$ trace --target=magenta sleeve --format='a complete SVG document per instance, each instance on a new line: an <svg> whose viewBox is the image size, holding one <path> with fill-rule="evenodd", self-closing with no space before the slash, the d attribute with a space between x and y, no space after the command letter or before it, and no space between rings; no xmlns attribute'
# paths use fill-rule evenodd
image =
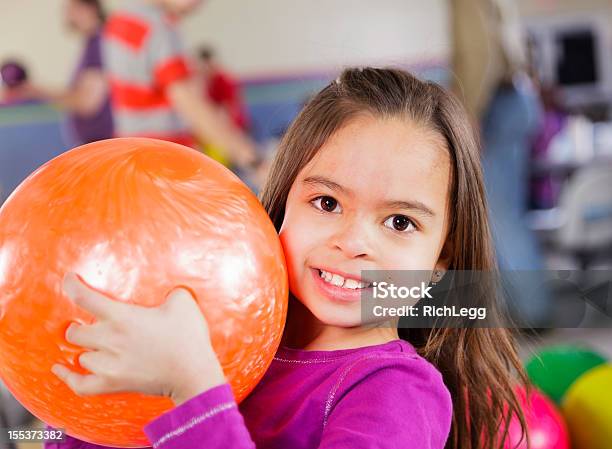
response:
<svg viewBox="0 0 612 449"><path fill-rule="evenodd" d="M231 447L233 449L255 449L255 445L251 438L234 398L229 384L224 384L206 391L180 405L149 423L144 430L153 448L168 449L218 449Z"/></svg>

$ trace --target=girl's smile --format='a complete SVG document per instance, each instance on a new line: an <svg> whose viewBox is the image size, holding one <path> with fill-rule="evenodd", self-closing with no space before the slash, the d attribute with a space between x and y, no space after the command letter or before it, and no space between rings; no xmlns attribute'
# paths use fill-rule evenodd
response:
<svg viewBox="0 0 612 449"><path fill-rule="evenodd" d="M351 275L344 273L341 274L336 271L313 268L311 270L317 287L322 294L326 296L332 301L350 302L359 300L365 289L370 289L372 283L361 278L360 275Z"/></svg>

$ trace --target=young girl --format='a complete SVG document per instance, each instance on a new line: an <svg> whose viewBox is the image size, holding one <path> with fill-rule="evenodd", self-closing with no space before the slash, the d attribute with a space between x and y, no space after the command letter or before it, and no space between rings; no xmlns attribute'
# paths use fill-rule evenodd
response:
<svg viewBox="0 0 612 449"><path fill-rule="evenodd" d="M144 427L152 447L167 449L230 448L328 449L357 448L473 449L503 447L504 429L513 413L525 424L513 388L511 369L522 373L511 337L505 329L406 329L361 323L360 295L367 282L360 274L363 270L427 270L435 283L448 270L495 270L477 144L466 114L455 98L434 83L423 82L400 70L366 68L347 70L309 102L285 135L260 198L280 234L289 270L291 297L283 343L262 381L245 401L237 406L210 343L205 321L188 291L177 288L160 308L142 308L113 300L87 286L76 275L67 275L64 288L73 301L99 317L94 326L71 325L66 334L67 341L89 348L78 360L92 374L83 376L57 364L52 371L80 395L128 391L170 396L177 406ZM70 438L61 445L47 444L46 449L93 448L97 446Z"/></svg>

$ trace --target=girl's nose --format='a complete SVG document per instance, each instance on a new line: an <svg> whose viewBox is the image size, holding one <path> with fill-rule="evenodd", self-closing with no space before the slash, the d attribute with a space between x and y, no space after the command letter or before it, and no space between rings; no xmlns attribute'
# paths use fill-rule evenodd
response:
<svg viewBox="0 0 612 449"><path fill-rule="evenodd" d="M369 230L364 222L359 223L357 220L350 220L340 225L340 228L332 236L330 242L333 248L342 251L347 258L368 258L372 256L372 250L370 242Z"/></svg>

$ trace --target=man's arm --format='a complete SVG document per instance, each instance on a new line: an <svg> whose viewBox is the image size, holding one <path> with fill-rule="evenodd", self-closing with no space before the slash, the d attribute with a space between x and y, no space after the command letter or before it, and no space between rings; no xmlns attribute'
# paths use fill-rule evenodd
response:
<svg viewBox="0 0 612 449"><path fill-rule="evenodd" d="M203 98L193 81L187 79L183 79L170 84L166 91L169 99L173 106L189 126L192 131L200 140L214 144L226 151L231 161L240 166L246 167L254 163L256 159L256 153L253 145L245 135L229 121L227 117L217 111L213 104Z"/></svg>
<svg viewBox="0 0 612 449"><path fill-rule="evenodd" d="M56 90L34 86L31 91L32 96L39 99L55 103L69 111L78 115L85 116L89 116L93 115L99 111L108 95L108 84L103 72L99 69L90 68L83 71L79 76L74 86L65 90Z"/></svg>

